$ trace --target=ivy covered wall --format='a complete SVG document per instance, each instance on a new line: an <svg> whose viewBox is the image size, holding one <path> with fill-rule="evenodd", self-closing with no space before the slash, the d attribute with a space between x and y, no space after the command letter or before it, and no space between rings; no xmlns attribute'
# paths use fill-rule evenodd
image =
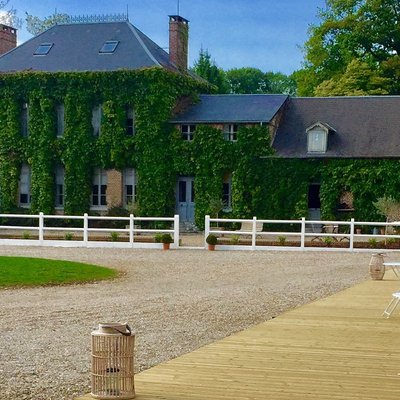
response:
<svg viewBox="0 0 400 400"><path fill-rule="evenodd" d="M0 76L0 212L13 212L17 205L18 182L21 165L26 162L31 168L31 211L54 212L54 169L60 163L65 167L65 214L80 214L89 211L93 168L116 169L135 168L138 177L137 200L141 215L161 216L172 215L175 210L175 185L179 175L195 176L196 200L195 221L198 227L203 227L205 214L215 214L215 205L221 198L224 179L229 173L232 177L232 210L228 215L236 217L253 217L279 219L299 218L308 214L308 191L310 183L321 183L320 191L322 218L329 219L354 217L359 220L381 220L372 203L384 195L400 199L399 160L352 160L284 159L277 157L271 147L268 126L240 127L237 142L224 141L222 131L212 126L198 126L191 142L182 140L180 133L168 123L177 102L182 96L190 96L195 102L197 93L206 92L209 88L199 81L157 68L144 70L95 73L20 73ZM336 212L340 197L344 191L353 192L355 211L340 214ZM100 137L96 138L92 133L92 108L102 103L103 114ZM23 103L29 104L29 136L22 138L21 111ZM135 136L126 135L126 107L135 109ZM61 103L65 109L65 130L62 137L57 138L57 107Z"/></svg>

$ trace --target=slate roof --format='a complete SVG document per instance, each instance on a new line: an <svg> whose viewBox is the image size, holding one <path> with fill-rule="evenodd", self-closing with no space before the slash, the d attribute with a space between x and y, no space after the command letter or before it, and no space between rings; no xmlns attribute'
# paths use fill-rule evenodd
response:
<svg viewBox="0 0 400 400"><path fill-rule="evenodd" d="M87 71L110 71L122 69L136 69L157 66L162 66L169 69L178 70L175 66L169 62L169 55L148 37L130 23L126 22L109 22L56 25L5 54L0 57L0 72L9 72L27 70L54 72ZM119 41L117 48L113 54L98 54L104 42L112 40ZM39 45L44 43L54 43L48 54L43 56L33 54Z"/></svg>
<svg viewBox="0 0 400 400"><path fill-rule="evenodd" d="M277 131L273 145L279 156L290 158L382 158L400 157L400 96L367 96L365 97L339 97L317 98L292 98L287 102L282 121ZM326 123L336 131L328 135L328 145L326 154L307 154L307 138L306 129L317 122Z"/></svg>
<svg viewBox="0 0 400 400"><path fill-rule="evenodd" d="M236 95L230 94L228 95L200 95L200 102L192 106L183 113L172 118L169 122L176 123L234 123L243 123L268 122L272 119L288 98L287 95L254 94L242 95Z"/></svg>

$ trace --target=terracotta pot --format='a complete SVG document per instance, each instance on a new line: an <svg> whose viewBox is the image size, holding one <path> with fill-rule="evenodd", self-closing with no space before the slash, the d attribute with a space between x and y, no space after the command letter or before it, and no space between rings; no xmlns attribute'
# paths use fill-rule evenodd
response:
<svg viewBox="0 0 400 400"><path fill-rule="evenodd" d="M215 245L211 244L208 244L208 250L213 251L215 250Z"/></svg>
<svg viewBox="0 0 400 400"><path fill-rule="evenodd" d="M163 250L169 250L170 248L170 243L163 243Z"/></svg>

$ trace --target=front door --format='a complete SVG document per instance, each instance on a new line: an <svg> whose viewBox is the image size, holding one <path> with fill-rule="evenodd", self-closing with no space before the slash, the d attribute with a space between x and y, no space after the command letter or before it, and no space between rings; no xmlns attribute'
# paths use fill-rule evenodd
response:
<svg viewBox="0 0 400 400"><path fill-rule="evenodd" d="M320 189L320 184L310 184L308 192L308 220L321 220L321 212ZM312 224L313 232L321 232L323 226L319 224Z"/></svg>
<svg viewBox="0 0 400 400"><path fill-rule="evenodd" d="M181 222L194 222L195 199L194 188L194 177L179 177L178 180L176 193L177 207L177 212L179 215Z"/></svg>

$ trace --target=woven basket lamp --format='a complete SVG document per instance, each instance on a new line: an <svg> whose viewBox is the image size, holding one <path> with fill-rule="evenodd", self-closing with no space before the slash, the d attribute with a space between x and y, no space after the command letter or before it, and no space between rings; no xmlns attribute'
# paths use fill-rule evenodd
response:
<svg viewBox="0 0 400 400"><path fill-rule="evenodd" d="M93 331L91 335L92 343L92 355L91 396L96 399L108 400L115 399L126 400L135 398L134 381L134 336L129 326L125 324L111 323L102 323L97 330Z"/></svg>

